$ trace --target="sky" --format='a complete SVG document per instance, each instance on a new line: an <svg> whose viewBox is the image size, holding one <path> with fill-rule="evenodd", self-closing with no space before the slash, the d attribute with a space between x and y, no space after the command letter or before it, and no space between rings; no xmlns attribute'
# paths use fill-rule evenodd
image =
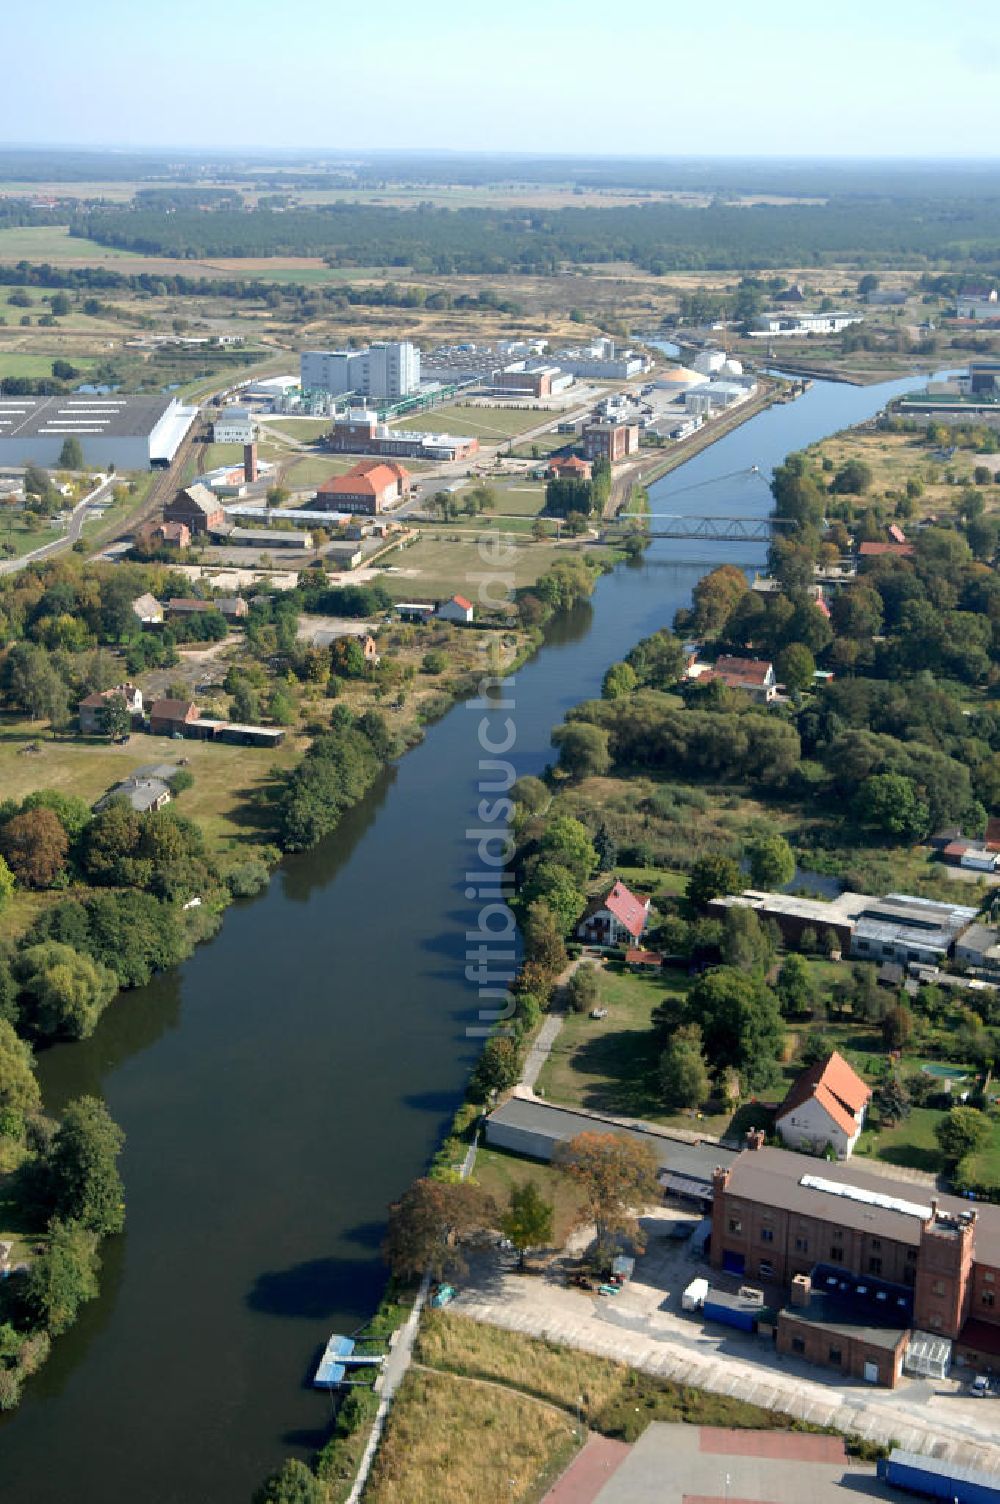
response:
<svg viewBox="0 0 1000 1504"><path fill-rule="evenodd" d="M643 156L700 155L988 157L1000 154L1000 22L996 0L756 0L497 0L373 0L169 0L160 6L133 0L41 0L18 10L0 97L0 142L8 144L357 149L404 148ZM38 62L11 67L15 56Z"/></svg>

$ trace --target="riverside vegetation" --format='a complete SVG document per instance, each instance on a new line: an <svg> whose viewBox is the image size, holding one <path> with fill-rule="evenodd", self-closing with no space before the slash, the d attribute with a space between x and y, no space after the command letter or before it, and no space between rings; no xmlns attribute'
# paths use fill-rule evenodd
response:
<svg viewBox="0 0 1000 1504"><path fill-rule="evenodd" d="M97 1292L98 1241L123 1226L123 1197L114 1164L122 1139L100 1104L85 1098L69 1106L58 1125L45 1116L33 1068L32 1047L88 1037L119 990L141 986L215 933L227 903L260 892L283 851L304 850L325 837L382 772L456 698L473 691L483 672L506 673L539 641L545 620L587 595L602 568L580 556L566 557L511 603L509 617L479 632L441 625L393 629L377 667L368 664L354 638L318 650L296 639L300 611L363 617L385 612L391 602L378 586L331 588L320 571L295 592L255 595L242 637L227 643L227 627L212 599L179 631L141 632L130 601L145 590L180 594L188 585L164 566L87 564L71 555L8 577L0 583L0 682L10 780L34 785L36 760L58 786L33 788L0 804L0 1176L0 1234L13 1244L13 1263L27 1270L4 1281L0 1331L0 1408L16 1405L22 1382L44 1360L48 1339L70 1326L79 1304ZM191 698L190 642L223 649L212 709L289 727L290 754L261 777L237 769L231 754L253 759L253 751L185 743L196 772L180 766L171 781L175 804L140 815L121 797L94 813L93 799L140 760L113 744L129 730L123 702L110 701L101 737L81 739L70 731L72 704L133 674ZM175 743L149 738L160 759L176 758ZM214 753L226 759L228 783L211 779ZM200 655L194 676L207 672Z"/></svg>

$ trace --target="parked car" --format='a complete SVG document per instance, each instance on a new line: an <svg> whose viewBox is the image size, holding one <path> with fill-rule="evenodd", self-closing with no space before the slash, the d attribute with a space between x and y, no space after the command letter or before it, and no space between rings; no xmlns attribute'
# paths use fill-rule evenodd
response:
<svg viewBox="0 0 1000 1504"><path fill-rule="evenodd" d="M969 1392L972 1397L987 1397L990 1393L990 1384L988 1376L984 1375L978 1375L971 1381Z"/></svg>

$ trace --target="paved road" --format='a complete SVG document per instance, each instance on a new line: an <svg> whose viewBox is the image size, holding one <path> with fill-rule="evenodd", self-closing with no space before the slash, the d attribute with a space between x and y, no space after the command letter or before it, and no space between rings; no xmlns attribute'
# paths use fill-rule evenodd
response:
<svg viewBox="0 0 1000 1504"><path fill-rule="evenodd" d="M115 480L113 476L107 478L97 487L86 495L74 508L69 518L65 533L60 537L36 549L0 564L0 574L14 573L28 565L69 549L81 536L88 509L110 493Z"/></svg>

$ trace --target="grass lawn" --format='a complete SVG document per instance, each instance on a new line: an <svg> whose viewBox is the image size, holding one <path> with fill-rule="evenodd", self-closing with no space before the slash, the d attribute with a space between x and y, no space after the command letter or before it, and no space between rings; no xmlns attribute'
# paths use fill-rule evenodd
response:
<svg viewBox="0 0 1000 1504"><path fill-rule="evenodd" d="M576 1222L582 1199L574 1182L552 1166L508 1153L480 1147L476 1156L474 1178L497 1202L501 1209L506 1209L512 1189L532 1180L545 1200L553 1204L553 1243L560 1246L564 1244Z"/></svg>
<svg viewBox="0 0 1000 1504"><path fill-rule="evenodd" d="M416 1346L416 1359L428 1367L488 1379L549 1401L573 1412L579 1395L584 1419L592 1429L633 1442L652 1421L763 1429L791 1429L795 1424L792 1417L742 1401L646 1376L622 1364L554 1343L474 1322L454 1313L430 1311L423 1316ZM440 1497L428 1492L426 1499Z"/></svg>
<svg viewBox="0 0 1000 1504"><path fill-rule="evenodd" d="M79 796L92 804L106 789L144 764L187 758L195 785L178 797L177 809L197 822L215 850L264 838L255 815L246 807L247 794L267 783L271 766L289 767L301 753L296 738L289 736L278 749L259 749L190 740L180 743L170 738L135 733L126 746L112 746L92 738L51 738L47 725L5 715L0 718L0 787L5 797L21 799L37 788L51 788ZM26 744L38 742L41 751L29 755L20 751Z"/></svg>
<svg viewBox="0 0 1000 1504"><path fill-rule="evenodd" d="M496 512L505 514L535 517L544 505L545 495L545 488L544 484L520 480L514 484L496 488L498 497Z"/></svg>
<svg viewBox="0 0 1000 1504"><path fill-rule="evenodd" d="M446 1497L450 1504L494 1504L498 1501L528 1501L540 1497L539 1481L552 1481L567 1464L579 1444L575 1422L561 1409L513 1391L447 1374L410 1369L395 1400L365 1497L372 1504L433 1504Z"/></svg>
<svg viewBox="0 0 1000 1504"><path fill-rule="evenodd" d="M865 1132L855 1150L855 1154L868 1154L887 1163L937 1174L945 1167L934 1133L934 1127L945 1115L938 1110L927 1108L913 1108L909 1116L894 1127L881 1129L878 1133Z"/></svg>
<svg viewBox="0 0 1000 1504"><path fill-rule="evenodd" d="M557 414L542 410L457 404L441 406L399 421L392 426L398 430L446 432L472 435L487 440L504 440L545 424L547 420L557 421Z"/></svg>
<svg viewBox="0 0 1000 1504"><path fill-rule="evenodd" d="M346 473L357 461L357 457L342 457L330 455L322 457L303 456L292 461L284 472L282 483L286 489L295 490L314 489L324 481L335 475Z"/></svg>
<svg viewBox="0 0 1000 1504"><path fill-rule="evenodd" d="M475 578L490 570L491 565L481 557L478 543L469 539L450 540L454 534L443 537L423 536L410 546L390 555L391 565L406 573L386 575L379 580L396 599L428 596L449 595L457 591L476 591ZM527 541L503 560L502 573L513 576L516 587L533 583L559 559L572 555L567 549Z"/></svg>
<svg viewBox="0 0 1000 1504"><path fill-rule="evenodd" d="M65 533L64 527L51 521L17 511L12 507L0 507L0 545L4 546L4 556L21 555L63 537Z"/></svg>
<svg viewBox="0 0 1000 1504"><path fill-rule="evenodd" d="M32 354L21 351L10 351L0 350L0 379L17 377L36 378L48 378L52 376L52 363L57 357L51 354ZM72 355L66 357L77 370L84 371L92 369L96 363L96 358ZM8 318L20 310L12 309L8 313Z"/></svg>
<svg viewBox="0 0 1000 1504"><path fill-rule="evenodd" d="M262 419L262 427L264 431L272 430L303 443L311 443L325 435L330 431L332 420L326 419L280 417Z"/></svg>
<svg viewBox="0 0 1000 1504"><path fill-rule="evenodd" d="M568 1013L539 1079L539 1091L552 1102L691 1127L701 1126L711 1133L724 1131L729 1117L693 1119L689 1116L672 1116L664 1111L659 1090L658 1064L662 1046L651 1031L652 1010L669 994L685 993L690 982L685 974L665 972L660 977L603 969L600 978L600 1005L609 1009L607 1018L594 1020L587 1014Z"/></svg>

